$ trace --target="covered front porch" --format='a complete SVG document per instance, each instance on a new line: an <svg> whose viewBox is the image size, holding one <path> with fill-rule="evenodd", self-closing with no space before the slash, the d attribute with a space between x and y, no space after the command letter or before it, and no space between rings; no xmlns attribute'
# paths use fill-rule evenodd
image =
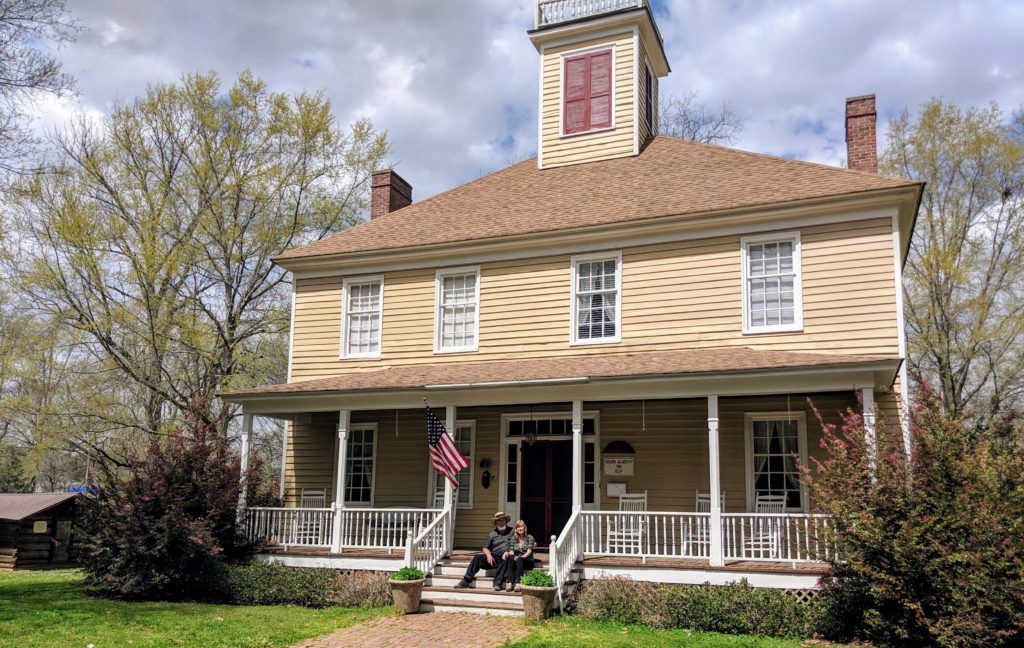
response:
<svg viewBox="0 0 1024 648"><path fill-rule="evenodd" d="M829 520L817 513L799 474L799 465L811 465L819 450L820 427L811 410L812 402L827 422L836 423L842 410L863 407L873 421L874 404L896 416L889 386L897 364L876 362L842 367L789 368L697 376L645 376L641 379L613 381L571 376L535 382L427 385L405 393L393 391L303 393L243 401L248 427L255 415L281 416L290 420L280 508L248 508L245 513L246 532L273 547L272 559L298 564L385 570L415 563L426 571L453 550L479 547L490 528L490 518L498 509L524 521L548 554L548 564L558 581L580 566L588 574L626 573L665 582L725 582L743 577L768 587L813 586L831 549L821 541ZM427 452L424 396L443 420L470 461L456 489L432 472Z"/></svg>

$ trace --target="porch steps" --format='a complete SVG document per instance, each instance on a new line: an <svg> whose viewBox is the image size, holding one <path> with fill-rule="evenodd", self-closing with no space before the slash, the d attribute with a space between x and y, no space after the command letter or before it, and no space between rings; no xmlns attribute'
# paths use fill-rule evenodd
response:
<svg viewBox="0 0 1024 648"><path fill-rule="evenodd" d="M458 612L504 616L523 616L522 595L517 592L493 591L493 570L481 571L475 580L475 587L462 589L453 588L465 572L471 557L459 552L453 557L439 563L431 574L426 576L419 612ZM579 580L582 570L577 568L573 570L563 592L566 595ZM545 555L543 561L537 568L547 571L548 567Z"/></svg>

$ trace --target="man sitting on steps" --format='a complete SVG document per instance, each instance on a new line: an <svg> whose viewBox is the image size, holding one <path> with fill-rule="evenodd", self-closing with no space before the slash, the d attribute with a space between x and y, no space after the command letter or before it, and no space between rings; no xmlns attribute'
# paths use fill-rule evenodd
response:
<svg viewBox="0 0 1024 648"><path fill-rule="evenodd" d="M512 517L502 512L497 512L493 518L495 529L490 532L482 549L482 553L476 554L470 563L463 578L456 584L454 588L464 588L473 587L477 572L481 569L496 569L493 585L494 591L500 591L507 576L507 561L504 557L506 553L510 553L510 543L512 536L512 529L508 524Z"/></svg>

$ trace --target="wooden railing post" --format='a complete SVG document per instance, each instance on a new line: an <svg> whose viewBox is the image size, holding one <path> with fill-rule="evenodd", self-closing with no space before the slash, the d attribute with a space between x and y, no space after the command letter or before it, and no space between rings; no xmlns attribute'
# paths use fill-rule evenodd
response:
<svg viewBox="0 0 1024 648"><path fill-rule="evenodd" d="M413 567L414 551L414 537L412 532L408 532L406 539L405 554L404 561L406 566Z"/></svg>
<svg viewBox="0 0 1024 648"><path fill-rule="evenodd" d="M334 507L335 514L332 533L331 553L342 553L344 514L344 493L347 456L347 442L349 431L349 410L340 410L337 429L338 443L336 481L334 491Z"/></svg>
<svg viewBox="0 0 1024 648"><path fill-rule="evenodd" d="M709 565L714 566L724 566L723 553L723 546L720 474L719 451L719 426L718 395L708 395L707 400L707 416L709 459L710 504L710 550Z"/></svg>

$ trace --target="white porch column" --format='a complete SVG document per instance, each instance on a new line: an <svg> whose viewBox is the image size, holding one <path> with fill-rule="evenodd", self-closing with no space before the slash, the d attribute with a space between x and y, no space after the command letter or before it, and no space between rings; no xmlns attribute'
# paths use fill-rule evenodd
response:
<svg viewBox="0 0 1024 648"><path fill-rule="evenodd" d="M869 455L869 465L873 474L876 466L877 454L876 419L874 392L873 388L862 388L861 392L862 400L862 416L864 424L865 441Z"/></svg>
<svg viewBox="0 0 1024 648"><path fill-rule="evenodd" d="M709 562L711 566L720 566L724 565L723 548L720 472L719 453L719 428L718 395L709 395L707 398L708 406L707 422L708 430L709 466L710 498L710 558Z"/></svg>
<svg viewBox="0 0 1024 648"><path fill-rule="evenodd" d="M447 542L447 546L449 551L454 548L454 539L455 521L457 509L457 495L449 479L445 479L445 501L446 507L449 512L450 525ZM445 411L446 415L445 426L448 433L452 435L453 441L455 436L456 418L456 406L452 405L447 405Z"/></svg>
<svg viewBox="0 0 1024 648"><path fill-rule="evenodd" d="M581 510L583 502L582 495L583 443L582 400L573 400L572 405L572 500L573 513Z"/></svg>
<svg viewBox="0 0 1024 648"><path fill-rule="evenodd" d="M253 414L244 413L243 409L243 427L241 439L240 458L240 490L239 494L236 519L241 523L245 514L247 495L247 480L250 463L250 456L253 427Z"/></svg>
<svg viewBox="0 0 1024 648"><path fill-rule="evenodd" d="M350 410L339 410L339 422L337 427L338 443L336 482L334 486L334 500L333 504L334 514L332 533L332 544L331 549L332 553L342 553L342 528L344 504L344 489L346 478L347 450L347 441L349 432L350 416Z"/></svg>

